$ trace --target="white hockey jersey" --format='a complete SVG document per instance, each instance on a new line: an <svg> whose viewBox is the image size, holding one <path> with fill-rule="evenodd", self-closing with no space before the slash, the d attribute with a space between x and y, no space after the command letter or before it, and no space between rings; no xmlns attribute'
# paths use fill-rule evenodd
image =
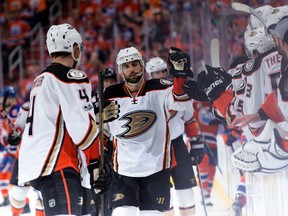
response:
<svg viewBox="0 0 288 216"><path fill-rule="evenodd" d="M168 124L168 120L170 117L170 110L177 110L182 111L192 108L191 104L191 100L182 101L175 101L172 92L172 83L165 80L154 79L146 81L136 97L131 98L129 92L124 83L122 83L109 87L105 91L105 98L116 100L120 105L120 109L119 118L104 125L113 137L113 143L114 147L113 160L114 170L119 174L132 177L146 177L159 171L170 167L170 159L171 139Z"/></svg>
<svg viewBox="0 0 288 216"><path fill-rule="evenodd" d="M83 72L63 66L59 64L53 64L47 68L34 80L32 90L30 96L30 107L29 112L22 138L22 141L19 153L19 184L24 183L37 178L40 176L45 176L64 168L70 167L79 172L80 163L77 148L82 149L87 158L88 163L90 159L99 158L99 151L96 140L98 133L98 128L95 121L93 106L91 103L91 84L87 77Z"/></svg>
<svg viewBox="0 0 288 216"><path fill-rule="evenodd" d="M29 105L30 103L29 102L25 102L20 108L18 113L17 116L16 121L15 119L14 125L22 130L24 129L26 123L27 115L28 117Z"/></svg>
<svg viewBox="0 0 288 216"><path fill-rule="evenodd" d="M236 91L236 96L232 103L234 112L238 115L243 115L252 114L258 111L268 95L276 88L280 78L281 61L281 57L275 49L274 49L267 52L255 59L251 59L246 62L242 67L242 82ZM264 121L248 124L251 131L255 131L264 124ZM246 135L248 134L248 130L244 129L246 131Z"/></svg>
<svg viewBox="0 0 288 216"><path fill-rule="evenodd" d="M194 109L192 105L192 100L191 103L191 108L187 110L183 111L172 111L171 114L172 115L169 120L169 123L168 123L171 139L171 140L175 139L181 135L183 135L185 131L185 123L190 120L193 119L194 111Z"/></svg>

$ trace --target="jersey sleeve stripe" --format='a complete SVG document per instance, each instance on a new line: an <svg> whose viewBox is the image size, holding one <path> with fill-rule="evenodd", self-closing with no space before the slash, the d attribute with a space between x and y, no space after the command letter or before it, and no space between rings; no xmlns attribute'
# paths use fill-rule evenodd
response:
<svg viewBox="0 0 288 216"><path fill-rule="evenodd" d="M113 138L113 150L115 150L113 156L112 154L113 160L112 158L113 163L114 171L118 173L119 168L118 165L119 167L118 158L118 144L117 139Z"/></svg>
<svg viewBox="0 0 288 216"><path fill-rule="evenodd" d="M166 137L164 145L164 152L163 156L162 169L166 169L170 167L170 166L171 160L170 162L171 156L171 140L169 131L168 126L168 124L166 124Z"/></svg>
<svg viewBox="0 0 288 216"><path fill-rule="evenodd" d="M90 147L98 136L99 134L98 127L95 121L89 113L90 123L90 125L86 135L80 143L76 145L79 148L83 150L84 150Z"/></svg>
<svg viewBox="0 0 288 216"><path fill-rule="evenodd" d="M63 120L63 117L60 111L56 122L56 132L55 134L53 143L51 147L48 155L45 162L42 170L41 175L44 176L51 174L56 166L57 158L59 156L61 148L63 143L62 141L64 138L64 125L62 124Z"/></svg>

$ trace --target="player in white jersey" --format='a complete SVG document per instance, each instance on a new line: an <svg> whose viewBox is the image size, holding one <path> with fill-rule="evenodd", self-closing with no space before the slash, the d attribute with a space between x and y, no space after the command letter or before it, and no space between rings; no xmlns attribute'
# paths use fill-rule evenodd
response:
<svg viewBox="0 0 288 216"><path fill-rule="evenodd" d="M172 111L172 115L169 121L169 126L170 130L173 153L172 157L174 156L176 160L176 165L171 168L171 174L173 181L173 185L175 189L175 193L177 201L179 208L179 214L188 216L189 215L194 215L195 211L195 204L193 187L197 185L192 167L192 163L200 164L203 156L204 145L197 139L198 131L194 117L194 111L191 102L191 109L184 111ZM158 57L149 59L145 67L149 78L154 79L168 79L168 68L166 62L162 59ZM186 145L184 141L183 136L186 128L188 134L194 133L191 139L191 146L193 142L193 146L190 147L198 147L190 150L191 158L189 155ZM171 196L170 205L169 211L164 212L164 216L174 215L173 202L172 196ZM194 131L190 131L191 123L193 126ZM171 187L171 194L173 194Z"/></svg>
<svg viewBox="0 0 288 216"><path fill-rule="evenodd" d="M288 62L288 18L283 18L276 26L273 37L275 41L280 54L282 55L281 70L282 75L280 79L278 88L273 92L269 95L261 107L258 111L254 113L249 115L245 115L235 118L231 125L233 127L237 125L242 127L252 122L263 120L271 119L273 121L277 123L285 121L288 122L288 110L287 106L288 96L287 86L288 80L288 72L287 68ZM287 135L281 141L283 149L288 153L288 148Z"/></svg>
<svg viewBox="0 0 288 216"><path fill-rule="evenodd" d="M27 203L27 197L30 187L25 185L18 185L18 159L16 159L13 167L11 179L10 178L9 198L12 214L16 216L25 213L29 207L29 203ZM20 108L14 123L14 125L17 129L17 131L12 131L9 135L9 140L10 145L17 146L21 143L21 133L18 131L23 131L26 121L28 115L29 107L29 102L25 102L27 103L22 104L21 108ZM45 215L43 203L42 198L40 192L35 190L36 198L37 196L35 207L35 212L36 216L41 216ZM30 207L29 210L30 213Z"/></svg>
<svg viewBox="0 0 288 216"><path fill-rule="evenodd" d="M183 91L182 87L188 75L190 66L190 59L187 54L176 48L171 48L169 52L170 60L173 64L174 68L174 86L170 81L164 80L145 80L144 75L145 68L141 53L134 46L119 50L116 62L118 66L118 70L124 82L106 88L103 96L107 99L112 99L117 101L121 108L118 119L105 125L106 129L113 137L113 163L116 177L111 189L111 206L113 210L112 216L135 216L140 209L140 216L152 216L161 215L162 211L169 210L170 194L170 186L169 182L170 172L171 139L168 125L168 121L171 115L169 110L181 110L190 109L191 105L190 98Z"/></svg>
<svg viewBox="0 0 288 216"><path fill-rule="evenodd" d="M19 153L19 184L25 184L29 183L42 193L45 211L46 215L81 215L83 206L86 202L85 190L81 186L82 184L89 188L90 184L93 188L102 192L110 187L111 180L109 164L105 164L103 172L99 172L99 148L97 138L99 134L95 119L94 107L91 102L91 84L85 73L76 69L80 63L83 49L82 38L75 28L69 24L52 25L47 32L46 44L52 60L51 65L44 69L34 80L30 96L30 107L28 116L22 138L21 147ZM87 168L84 164L88 164L91 182L89 182L89 175L83 175L84 172L88 173ZM115 113L117 118L117 107ZM88 176L88 183L85 181Z"/></svg>

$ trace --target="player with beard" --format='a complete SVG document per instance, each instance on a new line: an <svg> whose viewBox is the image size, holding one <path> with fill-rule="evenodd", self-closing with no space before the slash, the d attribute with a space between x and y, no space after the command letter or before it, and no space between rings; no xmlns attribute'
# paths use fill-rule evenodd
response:
<svg viewBox="0 0 288 216"><path fill-rule="evenodd" d="M186 79L190 72L190 59L188 55L182 51L176 48L171 48L169 52L169 58L173 66L174 86L170 81L154 79L150 80L145 80L144 75L144 64L141 53L134 47L119 50L116 61L118 66L118 70L124 82L109 87L105 90L104 95L105 99L112 99L117 101L121 108L118 119L105 125L106 132L113 137L113 153L112 157L114 170L116 174L115 179L110 192L110 205L113 210L112 215L117 216L137 215L138 210L142 216L154 216L162 215L162 212L169 209L170 195L170 171L171 139L168 125L168 121L171 115L170 110L183 110L191 108L191 100L183 91L182 87Z"/></svg>
<svg viewBox="0 0 288 216"><path fill-rule="evenodd" d="M175 215L174 204L175 203L172 199L177 200L180 216L189 216L195 214L195 200L193 187L197 186L197 185L192 165L199 164L204 156L204 145L198 137L198 128L194 116L194 110L192 106L192 100L191 103L191 109L184 111L177 111L171 110L171 117L169 120L169 124L172 142L172 158L176 160L175 166L171 166L171 175L173 183L170 192L171 196L170 207L169 211L165 211L163 216L168 216ZM145 68L149 78L156 79L168 79L169 71L166 62L162 59L158 57L150 59L146 64ZM184 132L187 137L187 141L189 146L189 152L184 141ZM173 189L175 189L175 198L173 195Z"/></svg>

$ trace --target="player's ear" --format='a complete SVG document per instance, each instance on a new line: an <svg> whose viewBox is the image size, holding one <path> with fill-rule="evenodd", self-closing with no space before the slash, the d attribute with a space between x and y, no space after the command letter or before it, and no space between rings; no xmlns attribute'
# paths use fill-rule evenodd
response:
<svg viewBox="0 0 288 216"><path fill-rule="evenodd" d="M74 42L73 49L74 56L77 60L80 54L80 50L77 44L75 43Z"/></svg>

